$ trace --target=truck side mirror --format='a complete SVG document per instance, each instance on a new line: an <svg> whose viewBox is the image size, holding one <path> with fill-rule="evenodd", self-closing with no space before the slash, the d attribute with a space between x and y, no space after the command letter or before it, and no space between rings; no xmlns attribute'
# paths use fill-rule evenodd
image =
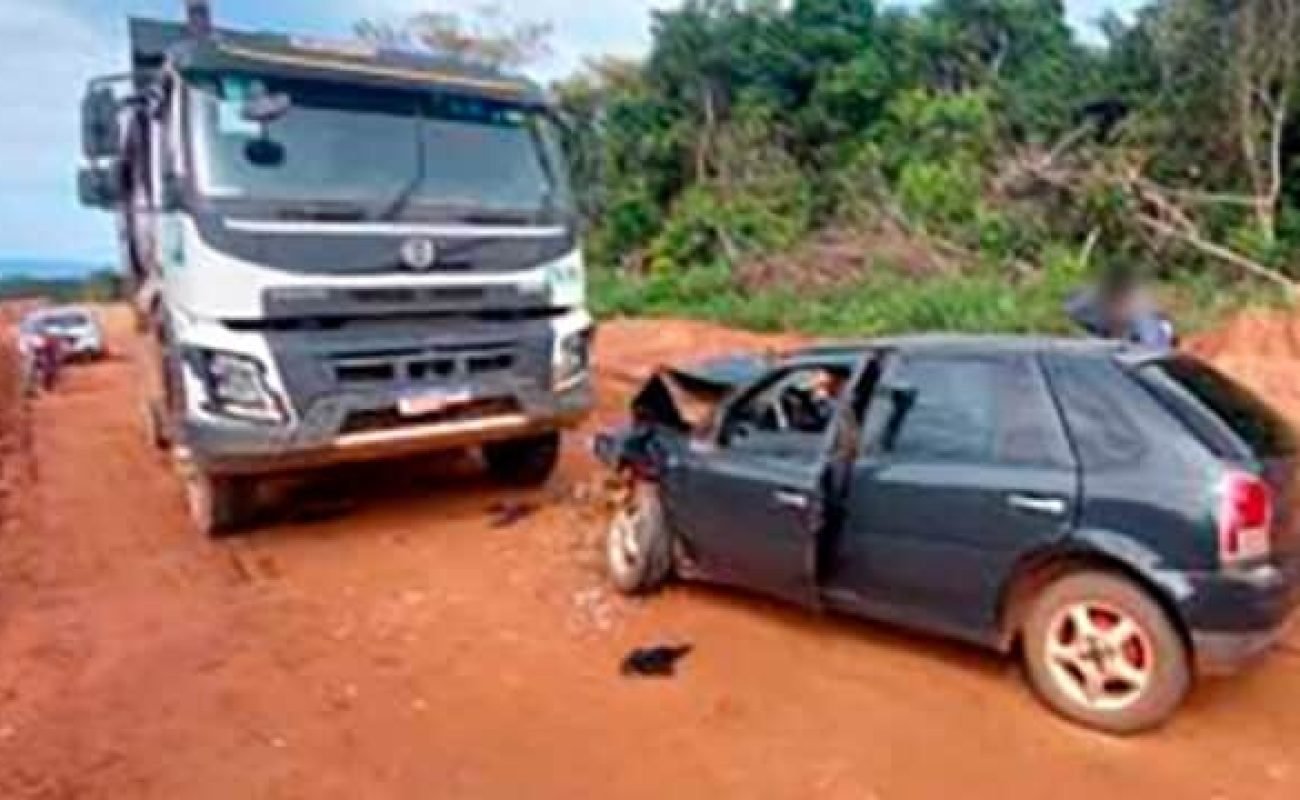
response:
<svg viewBox="0 0 1300 800"><path fill-rule="evenodd" d="M93 86L87 91L82 104L82 143L83 155L89 160L117 157L120 153L121 133L119 118L119 105L111 87L105 86Z"/></svg>
<svg viewBox="0 0 1300 800"><path fill-rule="evenodd" d="M176 173L168 171L162 176L160 188L160 210L167 214L185 209L185 193L182 179Z"/></svg>
<svg viewBox="0 0 1300 800"><path fill-rule="evenodd" d="M121 188L115 161L106 164L86 166L80 169L78 175L78 190L80 201L86 207L100 209L109 209L116 205L120 197Z"/></svg>

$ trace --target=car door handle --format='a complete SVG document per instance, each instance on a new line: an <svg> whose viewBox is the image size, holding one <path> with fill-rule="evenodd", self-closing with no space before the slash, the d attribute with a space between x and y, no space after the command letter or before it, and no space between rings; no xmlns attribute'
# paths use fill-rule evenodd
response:
<svg viewBox="0 0 1300 800"><path fill-rule="evenodd" d="M773 493L773 498L777 504L786 507L799 510L806 510L810 504L809 498L805 495L797 492L786 490L779 490Z"/></svg>
<svg viewBox="0 0 1300 800"><path fill-rule="evenodd" d="M1014 494L1009 496L1007 502L1012 508L1027 512L1055 516L1061 516L1065 514L1067 506L1066 501L1060 498Z"/></svg>

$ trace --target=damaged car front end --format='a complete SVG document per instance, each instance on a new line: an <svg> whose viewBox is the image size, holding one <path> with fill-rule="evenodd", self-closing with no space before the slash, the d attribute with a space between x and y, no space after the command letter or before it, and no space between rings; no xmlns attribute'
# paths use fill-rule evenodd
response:
<svg viewBox="0 0 1300 800"><path fill-rule="evenodd" d="M690 438L713 424L718 409L735 390L753 381L771 366L772 357L754 355L727 357L684 368L661 368L643 385L631 402L631 423L621 428L599 434L594 443L595 456L604 464L618 474L630 472L638 479L654 481L663 476L673 441Z"/></svg>
<svg viewBox="0 0 1300 800"><path fill-rule="evenodd" d="M674 566L674 555L669 545L673 488L680 478L676 468L688 458L692 447L700 449L723 404L738 388L752 381L770 366L769 357L743 356L721 359L686 368L662 368L654 373L631 401L631 423L597 435L593 453L611 472L608 496L613 507L606 554L612 580L620 590L632 594L647 592L662 584Z"/></svg>

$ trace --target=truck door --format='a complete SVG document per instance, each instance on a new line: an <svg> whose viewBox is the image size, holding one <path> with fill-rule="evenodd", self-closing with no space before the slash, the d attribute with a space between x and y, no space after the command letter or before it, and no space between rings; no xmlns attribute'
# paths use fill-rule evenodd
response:
<svg viewBox="0 0 1300 800"><path fill-rule="evenodd" d="M817 604L816 582L819 538L834 510L836 476L844 471L831 468L844 458L851 459L855 446L843 444L847 435L856 442L859 427L851 417L850 383L858 374L857 363L780 368L740 396L725 409L715 434L690 446L669 485L670 518L675 521L695 576L762 592L802 604ZM834 402L820 421L798 416L793 406L818 374L834 370L840 385Z"/></svg>

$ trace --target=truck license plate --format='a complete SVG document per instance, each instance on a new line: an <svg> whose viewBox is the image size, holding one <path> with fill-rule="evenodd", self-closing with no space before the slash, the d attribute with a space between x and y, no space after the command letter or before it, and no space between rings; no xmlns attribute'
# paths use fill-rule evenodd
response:
<svg viewBox="0 0 1300 800"><path fill-rule="evenodd" d="M398 410L401 415L407 417L413 417L431 415L471 402L473 394L467 390L433 390L410 395L400 398L398 402Z"/></svg>

